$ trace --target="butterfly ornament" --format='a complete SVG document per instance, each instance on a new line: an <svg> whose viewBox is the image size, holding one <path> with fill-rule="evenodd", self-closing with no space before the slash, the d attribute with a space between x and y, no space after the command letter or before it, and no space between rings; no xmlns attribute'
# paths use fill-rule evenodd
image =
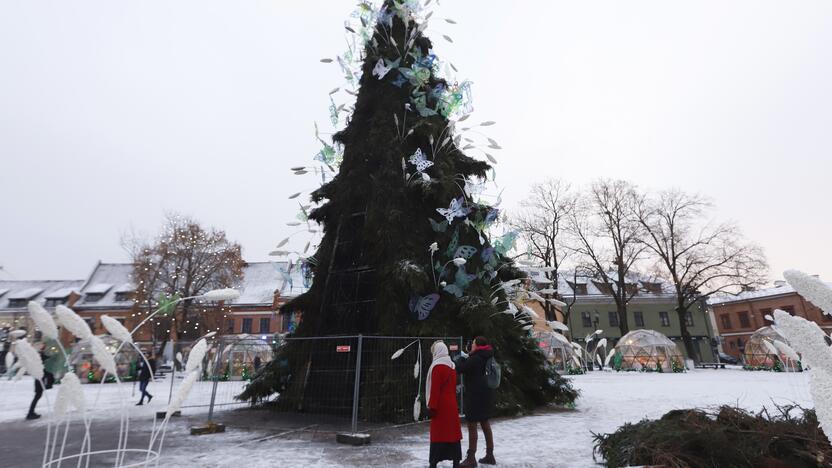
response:
<svg viewBox="0 0 832 468"><path fill-rule="evenodd" d="M420 148L418 148L411 157L407 160L415 166L417 171L420 173L422 173L429 168L435 164L432 161L428 160Z"/></svg>
<svg viewBox="0 0 832 468"><path fill-rule="evenodd" d="M447 209L443 208L438 208L436 209L438 213L445 217L449 224L452 223L455 218L467 216L470 212L469 208L464 207L464 201L463 197L458 197L460 198L453 199Z"/></svg>
<svg viewBox="0 0 832 468"><path fill-rule="evenodd" d="M416 295L412 296L409 302L409 308L412 314L420 321L427 319L433 309L434 309L440 298L439 293L433 293L425 296L420 296Z"/></svg>

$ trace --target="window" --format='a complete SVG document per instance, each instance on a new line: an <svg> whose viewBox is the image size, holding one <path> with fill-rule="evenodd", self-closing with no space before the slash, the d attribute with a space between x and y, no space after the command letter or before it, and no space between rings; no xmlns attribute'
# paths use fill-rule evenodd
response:
<svg viewBox="0 0 832 468"><path fill-rule="evenodd" d="M721 314L720 317L721 324L723 329L729 330L732 329L732 325L730 315L728 314Z"/></svg>
<svg viewBox="0 0 832 468"><path fill-rule="evenodd" d="M596 281L592 281L601 294L606 295L613 295L613 291L611 286L607 284L600 282Z"/></svg>
<svg viewBox="0 0 832 468"><path fill-rule="evenodd" d="M795 315L795 310L793 306L781 306L780 309L788 313L793 316Z"/></svg>
<svg viewBox="0 0 832 468"><path fill-rule="evenodd" d="M226 333L231 334L235 333L234 332L235 325L235 321L233 318L229 318L226 322Z"/></svg>
<svg viewBox="0 0 832 468"><path fill-rule="evenodd" d="M739 320L741 329L742 328L750 328L751 324L750 323L748 312L743 311L738 313Z"/></svg>
<svg viewBox="0 0 832 468"><path fill-rule="evenodd" d="M662 327L669 327L670 325L670 321L668 312L661 311L663 312L659 312L660 319Z"/></svg>
<svg viewBox="0 0 832 468"><path fill-rule="evenodd" d="M609 323L611 327L618 327L619 325L619 318L617 312L613 311L609 311L611 312L608 312Z"/></svg>
<svg viewBox="0 0 832 468"><path fill-rule="evenodd" d="M586 328L591 328L592 324L589 312L581 312L582 327Z"/></svg>
<svg viewBox="0 0 832 468"><path fill-rule="evenodd" d="M259 333L263 334L267 334L270 333L270 318L260 318L259 323Z"/></svg>
<svg viewBox="0 0 832 468"><path fill-rule="evenodd" d="M573 289L576 295L586 295L587 293L587 285L578 283L568 282L569 286Z"/></svg>
<svg viewBox="0 0 832 468"><path fill-rule="evenodd" d="M12 308L17 308L26 307L29 300L25 299L9 299L7 307Z"/></svg>
<svg viewBox="0 0 832 468"><path fill-rule="evenodd" d="M115 301L120 302L125 302L130 301L132 293L130 292L116 292L115 297Z"/></svg>
<svg viewBox="0 0 832 468"><path fill-rule="evenodd" d="M241 333L250 334L252 333L252 327L253 319L249 318L243 318L242 321Z"/></svg>
<svg viewBox="0 0 832 468"><path fill-rule="evenodd" d="M96 326L95 328L96 323L95 318L89 317L84 317L83 319L87 324L92 332L95 333L96 331Z"/></svg>
<svg viewBox="0 0 832 468"><path fill-rule="evenodd" d="M642 285L646 291L652 294L660 294L663 292L661 283L651 282L642 282Z"/></svg>
<svg viewBox="0 0 832 468"><path fill-rule="evenodd" d="M772 313L772 309L770 308L762 308L764 309L760 309L760 316L764 317L767 315L771 315Z"/></svg>
<svg viewBox="0 0 832 468"><path fill-rule="evenodd" d="M736 343L733 341L731 341L730 344L731 349L736 349Z"/></svg>
<svg viewBox="0 0 832 468"><path fill-rule="evenodd" d="M685 323L687 327L693 327L694 325L693 317L692 312L688 311L685 316Z"/></svg>
<svg viewBox="0 0 832 468"><path fill-rule="evenodd" d="M48 307L54 307L58 305L62 305L66 303L67 302L66 298L47 298L45 302L45 306Z"/></svg>
<svg viewBox="0 0 832 468"><path fill-rule="evenodd" d="M637 312L634 312L634 320L635 326L640 327L644 327L644 319L643 312L639 311L635 311Z"/></svg>
<svg viewBox="0 0 832 468"><path fill-rule="evenodd" d="M744 343L742 338L738 338L737 341L737 346L741 351L744 350Z"/></svg>
<svg viewBox="0 0 832 468"><path fill-rule="evenodd" d="M86 293L84 301L87 303L93 303L98 302L103 298L103 294L101 293Z"/></svg>

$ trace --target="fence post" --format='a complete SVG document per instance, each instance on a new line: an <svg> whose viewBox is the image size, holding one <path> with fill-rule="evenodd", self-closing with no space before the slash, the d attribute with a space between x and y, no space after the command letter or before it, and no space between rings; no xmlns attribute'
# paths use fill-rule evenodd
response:
<svg viewBox="0 0 832 468"><path fill-rule="evenodd" d="M354 435L357 431L357 424L359 401L359 393L361 373L362 359L363 335L358 335L356 364L355 365L356 369L355 373L353 397L352 415L351 430Z"/></svg>
<svg viewBox="0 0 832 468"><path fill-rule="evenodd" d="M212 392L210 401L208 417L209 426L212 422L212 420L218 384L219 379L218 372L220 366L221 356L223 348L223 344L224 340L220 339L217 344L215 361L213 374L212 375L213 381Z"/></svg>

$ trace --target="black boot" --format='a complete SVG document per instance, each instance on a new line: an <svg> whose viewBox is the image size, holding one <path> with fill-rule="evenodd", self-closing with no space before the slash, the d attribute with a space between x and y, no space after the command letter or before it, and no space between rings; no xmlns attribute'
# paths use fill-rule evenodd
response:
<svg viewBox="0 0 832 468"><path fill-rule="evenodd" d="M493 450L491 449L487 449L487 451L486 456L480 459L479 462L480 464L495 465L496 465L496 461L493 454Z"/></svg>
<svg viewBox="0 0 832 468"><path fill-rule="evenodd" d="M468 450L466 458L462 462L459 466L461 468L472 468L477 466L477 461L475 457L475 451Z"/></svg>

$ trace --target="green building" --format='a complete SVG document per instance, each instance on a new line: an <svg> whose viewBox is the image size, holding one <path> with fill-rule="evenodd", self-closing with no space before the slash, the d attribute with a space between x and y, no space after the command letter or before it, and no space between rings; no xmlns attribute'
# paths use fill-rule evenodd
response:
<svg viewBox="0 0 832 468"><path fill-rule="evenodd" d="M571 332L572 340L584 345L585 337L597 330L603 330L601 337L606 338L609 347L614 346L621 337L615 301L602 282L585 277L575 278L573 274L561 272L556 290L567 305L562 311L570 316L566 322ZM628 286L637 291L627 306L628 330L647 329L658 331L676 343L681 353L688 357L681 335L679 318L675 308L676 299L671 285L654 278L635 277ZM714 327L706 308L694 306L688 316L687 326L693 340L699 362L716 362L716 344ZM542 274L529 272L533 281L542 289L553 286Z"/></svg>

